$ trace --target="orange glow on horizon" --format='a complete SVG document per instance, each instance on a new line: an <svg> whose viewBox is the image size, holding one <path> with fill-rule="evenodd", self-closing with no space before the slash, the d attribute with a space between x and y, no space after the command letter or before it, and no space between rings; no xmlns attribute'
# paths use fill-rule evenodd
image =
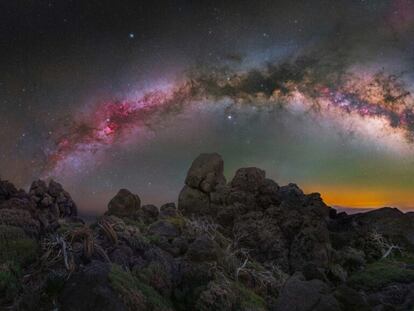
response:
<svg viewBox="0 0 414 311"><path fill-rule="evenodd" d="M402 191L397 191L394 189L365 189L349 186L341 186L313 185L310 187L305 187L308 193L313 191L320 192L325 203L331 206L337 206L355 208L369 208L392 207L397 207L403 210L413 209L414 203L414 192Z"/></svg>

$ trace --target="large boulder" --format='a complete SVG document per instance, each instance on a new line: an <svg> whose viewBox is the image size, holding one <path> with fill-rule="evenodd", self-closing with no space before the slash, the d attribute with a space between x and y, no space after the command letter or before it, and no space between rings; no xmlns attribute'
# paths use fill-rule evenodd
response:
<svg viewBox="0 0 414 311"><path fill-rule="evenodd" d="M306 281L301 274L297 273L288 279L281 291L275 307L275 311L289 311L293 310L298 311L312 311L316 310L333 311L340 311L341 308L338 302L331 293L329 287L323 282L317 279Z"/></svg>
<svg viewBox="0 0 414 311"><path fill-rule="evenodd" d="M30 195L38 197L40 199L47 193L48 189L48 187L45 181L41 180L37 180L37 181L32 182L29 192Z"/></svg>
<svg viewBox="0 0 414 311"><path fill-rule="evenodd" d="M300 228L293 237L290 247L290 263L291 271L297 271L302 269L306 264L311 262L320 267L327 267L329 263L331 247L329 233L326 224L318 218L311 218L306 217L303 222Z"/></svg>
<svg viewBox="0 0 414 311"><path fill-rule="evenodd" d="M170 221L166 220L160 220L148 226L148 232L149 234L168 238L174 238L179 236L180 234L180 228L174 223Z"/></svg>
<svg viewBox="0 0 414 311"><path fill-rule="evenodd" d="M225 183L225 178L223 174L224 164L222 159L220 155L216 153L203 153L198 156L193 162L189 170L185 181L186 185L192 188L198 189L204 192L209 193L215 190L217 185Z"/></svg>
<svg viewBox="0 0 414 311"><path fill-rule="evenodd" d="M187 252L187 256L190 260L197 261L212 261L216 260L219 253L219 245L213 240L205 234L197 238L190 244Z"/></svg>
<svg viewBox="0 0 414 311"><path fill-rule="evenodd" d="M143 205L140 210L139 213L139 219L143 220L145 224L146 223L151 223L157 220L158 216L159 216L159 212L158 208L154 205L150 204L146 205Z"/></svg>
<svg viewBox="0 0 414 311"><path fill-rule="evenodd" d="M108 205L107 215L113 215L121 217L126 216L132 216L138 213L141 206L141 201L138 195L132 193L126 189L121 189L111 200Z"/></svg>
<svg viewBox="0 0 414 311"><path fill-rule="evenodd" d="M235 175L231 183L231 187L240 189L240 190L248 192L257 192L261 186L265 183L265 173L263 170L253 167L247 168L241 168L237 170Z"/></svg>
<svg viewBox="0 0 414 311"><path fill-rule="evenodd" d="M61 184L57 182L56 182L52 179L49 183L48 189L48 193L53 197L58 197L60 193L64 192L64 190Z"/></svg>
<svg viewBox="0 0 414 311"><path fill-rule="evenodd" d="M44 217L49 218L52 216L57 219L60 218L76 216L77 214L77 207L75 203L72 199L69 193L63 189L62 185L51 179L48 186L44 180L38 180L33 182L30 188L29 193L30 199L35 203L37 208L44 214L51 214Z"/></svg>
<svg viewBox="0 0 414 311"><path fill-rule="evenodd" d="M18 192L18 191L15 186L11 183L7 181L3 180L0 179L0 204L3 200L4 201L17 194Z"/></svg>
<svg viewBox="0 0 414 311"><path fill-rule="evenodd" d="M188 186L184 186L179 195L178 201L178 205L180 210L184 215L188 216L197 215L197 216L206 215L210 214L210 200L209 195L202 191Z"/></svg>
<svg viewBox="0 0 414 311"><path fill-rule="evenodd" d="M165 204L160 207L159 216L163 218L172 217L176 217L177 215L177 210L176 206L174 202L170 202Z"/></svg>

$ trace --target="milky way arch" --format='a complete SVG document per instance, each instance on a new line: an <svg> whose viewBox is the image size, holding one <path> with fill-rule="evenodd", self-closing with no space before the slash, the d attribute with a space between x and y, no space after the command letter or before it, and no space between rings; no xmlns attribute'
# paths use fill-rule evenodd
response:
<svg viewBox="0 0 414 311"><path fill-rule="evenodd" d="M89 114L74 118L71 126L63 129L63 134L56 138L52 147L46 151L47 160L43 175L50 175L68 166L73 166L98 153L103 152L112 145L121 143L132 135L138 137L146 131L156 129L157 124L166 118L170 118L192 106L196 101L205 104L219 103L221 99L227 98L237 109L237 105L250 105L288 109L299 101L304 109L322 116L336 114L359 117L365 120L381 120L389 131L397 131L403 136L407 144L411 144L414 136L414 120L413 99L402 76L389 74L382 70L372 73L359 70L340 70L335 66L310 58L299 58L280 64L268 64L260 68L245 70L230 70L226 67L200 71L194 70L179 82L173 83L167 89L149 91L137 99L112 100L97 104Z"/></svg>

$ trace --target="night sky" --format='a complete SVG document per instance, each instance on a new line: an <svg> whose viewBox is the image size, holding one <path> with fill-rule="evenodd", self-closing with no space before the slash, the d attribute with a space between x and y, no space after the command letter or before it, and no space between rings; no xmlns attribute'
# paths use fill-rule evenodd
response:
<svg viewBox="0 0 414 311"><path fill-rule="evenodd" d="M27 190L32 180L53 178L63 184L75 199L83 213L103 212L109 199L122 187L139 194L144 203L158 204L176 200L190 162L201 152L218 152L224 157L226 176L230 179L238 167L259 166L280 184L295 182L307 192L319 191L327 203L335 206L354 207L396 206L406 210L414 206L414 1L407 0L199 1L20 0L0 2L0 176Z"/></svg>

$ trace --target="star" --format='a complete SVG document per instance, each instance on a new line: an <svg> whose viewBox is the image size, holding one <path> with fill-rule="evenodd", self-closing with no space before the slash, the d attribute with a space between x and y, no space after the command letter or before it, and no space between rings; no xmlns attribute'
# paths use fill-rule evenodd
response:
<svg viewBox="0 0 414 311"><path fill-rule="evenodd" d="M135 34L132 32L130 33L128 34L130 35L128 35L130 39L134 39L135 38Z"/></svg>

